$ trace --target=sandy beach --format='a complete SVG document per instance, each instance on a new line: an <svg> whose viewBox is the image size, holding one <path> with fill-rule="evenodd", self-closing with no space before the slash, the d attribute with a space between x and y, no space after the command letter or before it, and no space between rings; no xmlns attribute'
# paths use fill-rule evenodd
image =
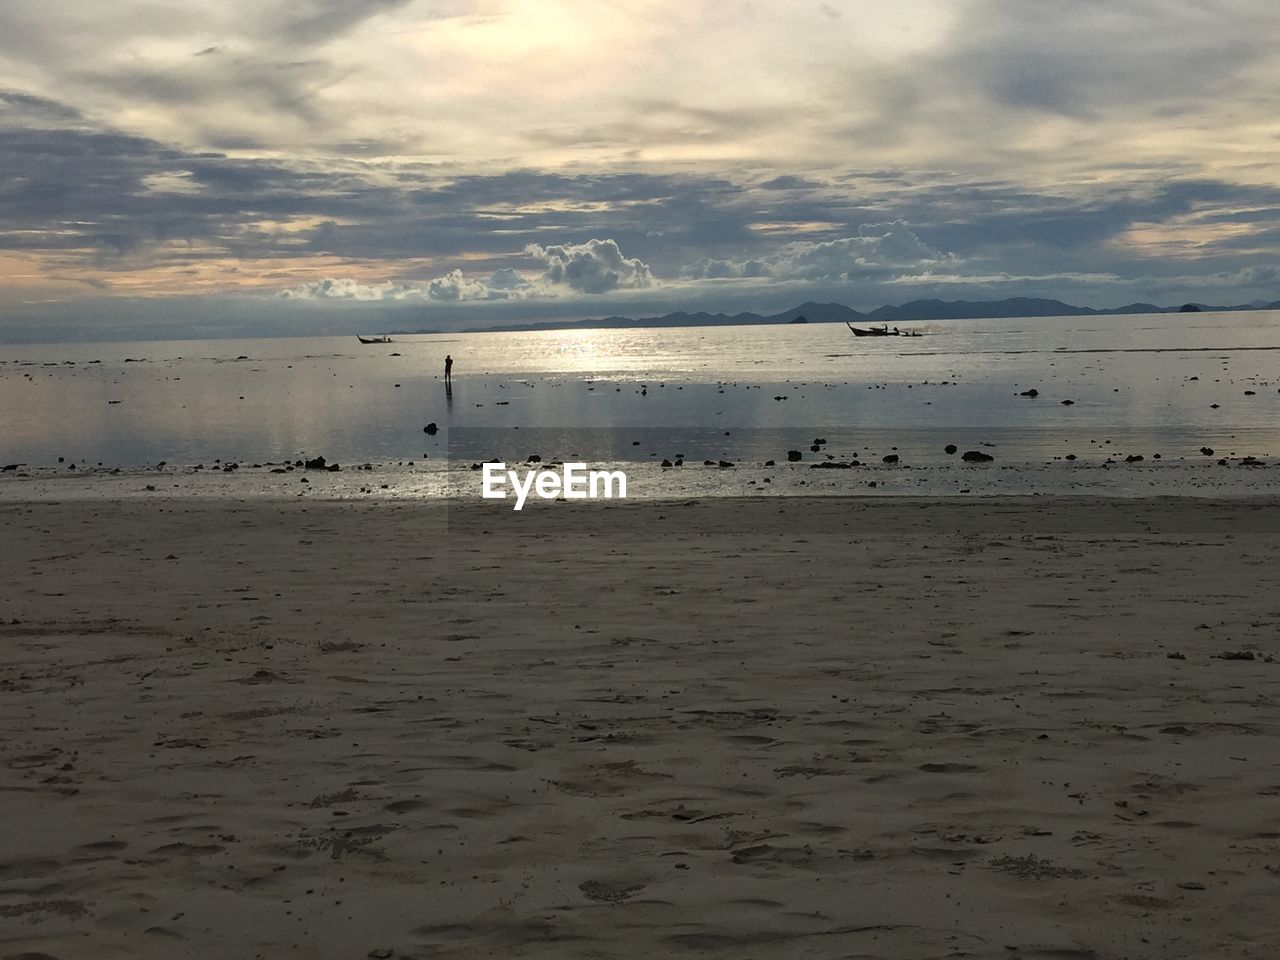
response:
<svg viewBox="0 0 1280 960"><path fill-rule="evenodd" d="M0 712L7 735L0 753L0 957L316 957L1154 958L1273 957L1280 878L1280 672L1274 579L1280 541L1259 524L1278 504L1260 500L705 501L539 509L518 521L437 504L171 500L5 503L0 509Z"/></svg>

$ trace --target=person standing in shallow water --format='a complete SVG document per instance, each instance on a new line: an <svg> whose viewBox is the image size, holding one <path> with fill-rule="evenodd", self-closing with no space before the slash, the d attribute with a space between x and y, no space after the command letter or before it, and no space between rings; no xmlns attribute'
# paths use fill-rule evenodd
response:
<svg viewBox="0 0 1280 960"><path fill-rule="evenodd" d="M451 385L451 373L453 362L450 355L446 355L444 366L444 376L446 385Z"/></svg>

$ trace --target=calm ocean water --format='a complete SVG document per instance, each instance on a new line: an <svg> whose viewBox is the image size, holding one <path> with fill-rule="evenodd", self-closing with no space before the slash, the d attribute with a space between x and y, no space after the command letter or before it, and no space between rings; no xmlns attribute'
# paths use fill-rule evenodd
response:
<svg viewBox="0 0 1280 960"><path fill-rule="evenodd" d="M1269 457L1280 451L1280 313L1236 313L932 322L900 325L923 332L920 338L854 338L842 324L448 335L397 338L391 345L360 345L354 337L0 346L0 461L44 468L233 462L262 464L318 455L341 462L444 458L450 431L474 444L497 443L505 430L538 428L542 454L554 456L557 430L568 447L582 442L581 428L609 428L616 435L616 458L783 458L790 447L806 450L817 434L829 441L816 457L859 458L877 463L893 450L905 464L945 464L944 443L991 452L1001 464L1045 464L1070 454L1083 464L1160 453L1163 462L1199 461L1206 445L1221 455ZM446 352L455 359L453 396L447 396L440 374ZM433 438L422 431L429 421L442 428Z"/></svg>

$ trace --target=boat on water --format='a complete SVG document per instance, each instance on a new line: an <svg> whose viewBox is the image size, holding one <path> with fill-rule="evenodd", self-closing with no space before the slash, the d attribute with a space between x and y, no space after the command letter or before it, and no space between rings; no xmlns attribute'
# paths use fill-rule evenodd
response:
<svg viewBox="0 0 1280 960"><path fill-rule="evenodd" d="M851 324L846 322L846 324L856 337L884 336L896 336L900 335L896 327L891 331L886 326L864 328L856 327Z"/></svg>
<svg viewBox="0 0 1280 960"><path fill-rule="evenodd" d="M393 342L391 337L383 335L368 337L362 336L357 334L357 338L361 344L388 344Z"/></svg>
<svg viewBox="0 0 1280 960"><path fill-rule="evenodd" d="M887 336L920 337L921 333L914 331L901 331L896 327L889 329L886 324L879 327L860 328L846 322L846 324L856 337L882 337Z"/></svg>

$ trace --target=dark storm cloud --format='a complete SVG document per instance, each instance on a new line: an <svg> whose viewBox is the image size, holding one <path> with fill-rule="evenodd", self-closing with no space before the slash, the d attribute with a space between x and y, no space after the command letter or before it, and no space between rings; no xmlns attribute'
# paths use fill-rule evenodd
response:
<svg viewBox="0 0 1280 960"><path fill-rule="evenodd" d="M1105 0L976 0L955 5L956 19L944 41L909 58L868 69L851 61L836 84L860 110L841 129L850 145L928 152L931 143L942 144L958 164L981 158L1009 169L1051 170L1067 161L1102 168L1119 160L1128 144L1145 149L1144 139L1162 126L1194 134L1198 125L1210 130L1274 112L1278 105L1275 89L1263 79L1274 70L1274 38L1280 28L1280 6L1257 0L1131 0L1122 4ZM1060 148L1036 138L1039 121L1061 119L1074 125ZM1194 169L1205 159L1204 145L1187 153L1187 163Z"/></svg>
<svg viewBox="0 0 1280 960"><path fill-rule="evenodd" d="M656 230L696 243L705 235L737 240L747 237L741 221L721 207L744 190L722 180L624 174L576 177L520 171L493 176L442 179L434 171L354 164L282 163L176 150L146 138L93 129L27 124L33 112L42 120L79 118L73 111L51 101L10 92L1 102L22 107L0 115L0 247L58 251L106 266L136 267L130 255L173 239L208 245L206 251L177 254L190 259L228 254L246 258L326 253L351 258L395 259L454 255L467 250L519 256L528 243L616 228L629 238L640 239ZM319 217L320 222L287 238L256 224Z"/></svg>
<svg viewBox="0 0 1280 960"><path fill-rule="evenodd" d="M0 120L9 123L67 123L79 121L83 118L79 110L45 97L15 91L0 91Z"/></svg>
<svg viewBox="0 0 1280 960"><path fill-rule="evenodd" d="M113 64L110 70L70 70L67 75L79 83L108 92L131 103L156 105L175 110L189 110L191 121L208 134L211 142L226 149L259 147L256 138L239 133L229 135L220 129L219 106L227 104L311 128L324 129L332 121L315 95L334 75L334 66L322 59L264 59L256 55L220 52L168 66Z"/></svg>
<svg viewBox="0 0 1280 960"><path fill-rule="evenodd" d="M760 184L761 189L770 190L799 190L810 189L821 186L821 182L796 175L782 175L766 181Z"/></svg>
<svg viewBox="0 0 1280 960"><path fill-rule="evenodd" d="M359 23L409 5L413 0L295 0L279 8L264 8L263 26L272 36L300 43L314 43L343 34Z"/></svg>
<svg viewBox="0 0 1280 960"><path fill-rule="evenodd" d="M996 102L1075 116L1088 115L1105 109L1157 102L1176 108L1178 97L1193 97L1197 100L1228 93L1249 67L1270 54L1271 39L1250 29L1274 27L1275 13L1256 3L1219 0L1195 3L1171 3L1166 0L1131 0L1123 4L1094 0L1065 4L1048 0L986 0L971 12L957 38L938 63L953 76L980 89Z"/></svg>
<svg viewBox="0 0 1280 960"><path fill-rule="evenodd" d="M323 256L378 266L379 281L329 277L318 287L279 284L302 298L484 302L527 300L557 286L563 295L644 294L653 304L775 302L759 285L809 283L814 293L867 305L904 298L902 278L925 277L906 293L957 293L946 285L994 273L1022 280L1016 292L1041 291L1034 277L1104 273L1123 285L1127 278L1184 278L1199 273L1211 282L1274 283L1261 262L1280 246L1280 188L1169 176L1042 191L996 177L967 178L951 171L891 169L830 178L784 174L763 178L637 173L573 173L518 170L487 176L447 176L439 165L355 160L281 161L184 150L93 124L71 106L21 91L0 92L0 249L45 254L50 277L75 279L80 268L125 272L157 266L180 267L208 259L287 260ZM1153 262L1115 245L1135 225L1167 223L1190 217L1198 224L1240 226L1198 249L1199 264ZM692 291L688 278L704 278L708 291Z"/></svg>
<svg viewBox="0 0 1280 960"><path fill-rule="evenodd" d="M970 258L1018 247L1024 255L1095 246L1119 235L1134 222L1159 222L1200 209L1224 220L1273 225L1280 210L1280 189L1235 185L1202 179L1074 196L1037 193L1008 182L916 182L869 178L866 183L825 184L798 178L765 181L764 190L718 178L631 174L575 176L524 171L438 181L427 171L360 165L289 164L175 150L148 139L100 130L21 125L9 115L0 130L0 245L25 249L86 250L102 263L164 240L205 241L241 257L326 253L343 257L393 260L420 257L447 257L464 250L516 256L529 244L606 235L666 274L700 256L744 258L776 250L780 236L751 229L760 220L785 223L825 222L831 224L825 239L856 235L863 224L900 219L927 245ZM2 102L21 106L18 118L79 119L72 109L38 98L6 93ZM316 217L320 222L283 242L279 235L253 227L254 223ZM186 191L148 183L148 178L179 176Z"/></svg>

